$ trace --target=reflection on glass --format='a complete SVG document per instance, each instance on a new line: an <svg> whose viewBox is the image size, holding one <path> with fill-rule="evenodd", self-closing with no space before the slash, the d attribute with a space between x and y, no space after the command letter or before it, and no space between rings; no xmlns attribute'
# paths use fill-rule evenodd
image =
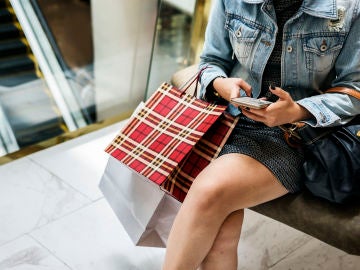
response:
<svg viewBox="0 0 360 270"><path fill-rule="evenodd" d="M161 83L165 81L169 82L173 74L177 71L191 64L189 57L190 57L190 45L193 16L195 5L195 0L179 1L181 0L163 0L161 4L157 25L153 56L149 78L147 97L151 95Z"/></svg>
<svg viewBox="0 0 360 270"><path fill-rule="evenodd" d="M94 108L93 73L93 56L90 11L90 1L71 0L61 1L27 0L18 1L12 0L0 0L0 145L0 155L13 152L19 149L85 126L95 121Z"/></svg>
<svg viewBox="0 0 360 270"><path fill-rule="evenodd" d="M149 95L164 81L169 81L174 72L191 64L189 59L195 0L115 0L64 0L60 1L38 0L0 0L0 157L24 148L87 126L91 124L129 116L134 108Z"/></svg>
<svg viewBox="0 0 360 270"><path fill-rule="evenodd" d="M129 115L139 103L144 99L152 51L158 7L158 0L134 0L130 1L126 0L91 0L94 47L94 65L96 112L98 121L110 118L116 115Z"/></svg>
<svg viewBox="0 0 360 270"><path fill-rule="evenodd" d="M75 123L78 127L82 125L91 123L96 120L94 107L93 72L93 46L91 20L91 11L90 0L71 0L59 1L37 0L30 0L34 12L51 46L51 50L55 57L64 76L70 87L71 91L68 95L73 97L78 104L82 117L86 123ZM73 106L69 104L70 109L75 110Z"/></svg>

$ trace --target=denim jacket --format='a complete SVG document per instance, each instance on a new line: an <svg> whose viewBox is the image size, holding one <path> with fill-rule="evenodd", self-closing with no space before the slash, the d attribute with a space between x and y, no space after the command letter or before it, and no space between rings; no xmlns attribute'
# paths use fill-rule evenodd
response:
<svg viewBox="0 0 360 270"><path fill-rule="evenodd" d="M339 86L350 87L360 92L360 0L304 0L300 10L285 23L283 37L281 67L281 87L290 93L293 99L299 104L307 109L315 118L306 122L314 127L339 125L350 121L354 115L360 114L360 101L347 95L334 93L317 95L329 88ZM259 97L263 72L274 46L277 30L275 11L271 0L214 0L205 36L205 41L203 51L201 55L199 68L206 66L211 67L204 70L200 79L202 89L200 94L203 98L207 87L217 76L241 78L248 82L252 87L254 97ZM241 112L230 104L229 111L235 115ZM240 95L245 95L243 90Z"/></svg>

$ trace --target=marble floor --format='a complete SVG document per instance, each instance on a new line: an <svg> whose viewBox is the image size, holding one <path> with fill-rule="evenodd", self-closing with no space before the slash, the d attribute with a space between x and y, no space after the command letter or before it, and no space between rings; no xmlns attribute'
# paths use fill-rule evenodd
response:
<svg viewBox="0 0 360 270"><path fill-rule="evenodd" d="M34 269L69 270L160 270L165 250L161 248L138 247L134 245L97 187L107 161L107 155L103 150L124 123L120 122L112 125L0 166L0 270L30 270ZM305 269L348 270L360 269L360 257L352 256L278 222L247 209L243 233L238 251L240 260L238 269L260 270Z"/></svg>

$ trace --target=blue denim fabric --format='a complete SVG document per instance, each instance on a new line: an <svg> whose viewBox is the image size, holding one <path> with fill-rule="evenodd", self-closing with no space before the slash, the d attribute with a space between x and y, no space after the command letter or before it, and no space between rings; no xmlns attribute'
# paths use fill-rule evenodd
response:
<svg viewBox="0 0 360 270"><path fill-rule="evenodd" d="M283 40L281 86L285 90L302 106L309 110L315 119L307 121L311 126L329 126L343 124L351 120L353 116L360 113L360 101L352 97L341 94L330 94L316 95L331 87L344 86L360 91L360 0L304 0L300 9L284 26ZM276 18L274 8L271 0L214 0L205 36L205 41L203 51L201 55L199 68L206 66L210 67L203 71L200 81L202 86L200 96L204 97L206 88L212 80L219 76L242 78L252 86L254 97L259 97L263 72L274 46L277 31ZM230 104L229 111L234 115L241 113L238 109ZM241 96L246 94L241 90Z"/></svg>

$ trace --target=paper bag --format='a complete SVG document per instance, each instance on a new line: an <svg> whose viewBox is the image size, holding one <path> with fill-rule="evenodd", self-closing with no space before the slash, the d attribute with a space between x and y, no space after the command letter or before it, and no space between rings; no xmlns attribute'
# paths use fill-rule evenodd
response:
<svg viewBox="0 0 360 270"><path fill-rule="evenodd" d="M113 157L110 156L99 186L105 197L130 237L134 243L138 246L165 247L168 236L175 217L180 207L181 203L171 196L166 193L156 184L130 169Z"/></svg>

